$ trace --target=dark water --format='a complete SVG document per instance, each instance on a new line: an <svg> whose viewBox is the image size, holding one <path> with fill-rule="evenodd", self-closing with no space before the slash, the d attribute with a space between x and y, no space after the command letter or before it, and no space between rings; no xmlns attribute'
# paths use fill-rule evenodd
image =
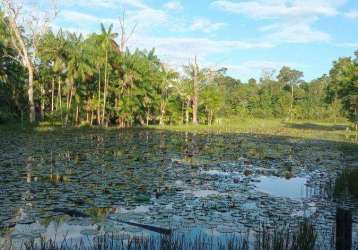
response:
<svg viewBox="0 0 358 250"><path fill-rule="evenodd" d="M17 242L42 236L60 241L64 238L79 239L107 233L124 233L132 235L145 235L154 233L145 229L120 222L127 221L185 232L194 230L211 235L222 235L252 231L262 224L273 226L299 223L304 218L312 218L318 231L326 232L334 230L335 208L342 205L354 211L353 226L357 231L357 202L334 202L329 196L329 186L342 168L341 152L323 141L306 141L292 138L229 134L219 135L199 135L148 130L96 131L78 131L25 134L9 134L0 138L0 246L10 241ZM356 231L352 237L358 238Z"/></svg>

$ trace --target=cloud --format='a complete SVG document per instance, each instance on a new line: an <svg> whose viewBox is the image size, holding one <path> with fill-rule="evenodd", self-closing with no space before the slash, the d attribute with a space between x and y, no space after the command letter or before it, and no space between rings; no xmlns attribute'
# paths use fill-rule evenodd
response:
<svg viewBox="0 0 358 250"><path fill-rule="evenodd" d="M358 10L354 10L344 13L344 15L346 18L353 19L358 19Z"/></svg>
<svg viewBox="0 0 358 250"><path fill-rule="evenodd" d="M259 19L290 17L321 16L319 15L329 16L333 16L338 14L335 6L339 4L338 1L326 0L267 0L245 1L236 2L228 0L217 0L212 3L211 6L224 11L233 13L246 15L252 18Z"/></svg>
<svg viewBox="0 0 358 250"><path fill-rule="evenodd" d="M302 43L323 42L327 42L331 40L330 34L321 31L315 30L311 27L311 21L302 22L292 23L291 22L280 24L276 24L269 27L267 26L262 28L261 30L268 33L265 37L275 43L284 43L282 42L291 43Z"/></svg>
<svg viewBox="0 0 358 250"><path fill-rule="evenodd" d="M77 11L65 10L61 11L56 23L57 26L63 26L68 30L79 30L83 33L88 33L93 32L98 30L101 22L107 25L112 24L118 27L119 25L119 18L106 18ZM125 19L126 25L129 29L135 25L137 25L136 32L142 32L151 28L155 27L164 23L168 20L168 15L163 11L150 8L142 8L140 9L132 10L125 12Z"/></svg>
<svg viewBox="0 0 358 250"><path fill-rule="evenodd" d="M127 12L128 18L128 23L137 24L139 29L143 30L149 28L147 27L152 28L158 25L162 25L162 24L167 22L169 18L169 16L163 11L150 8L144 8L146 9L142 9L130 11Z"/></svg>
<svg viewBox="0 0 358 250"><path fill-rule="evenodd" d="M60 27L65 30L72 32L81 33L84 35L97 31L99 31L101 23L108 25L113 24L115 25L119 23L119 19L106 18L102 18L84 13L76 11L65 10L61 12L56 22L52 26L54 30L58 30Z"/></svg>
<svg viewBox="0 0 358 250"><path fill-rule="evenodd" d="M247 80L252 77L259 77L262 73L262 72L267 70L271 71L276 71L276 72L284 66L289 66L295 68L298 66L294 63L284 62L266 61L262 60L264 61L245 61L239 64L240 65L235 64L223 65L227 68L229 73L234 75L240 78L241 79Z"/></svg>
<svg viewBox="0 0 358 250"><path fill-rule="evenodd" d="M358 42L345 42L344 43L340 43L334 44L338 47L351 48L353 48L358 49Z"/></svg>
<svg viewBox="0 0 358 250"><path fill-rule="evenodd" d="M259 27L258 30L264 33L263 39L267 39L276 44L285 43L302 43L327 42L331 40L331 35L322 31L314 29L314 23L322 16L335 16L340 12L336 9L346 1L344 0L259 0L235 2L230 0L216 0L210 5L214 8L239 15L243 15L256 20L267 20L268 24L264 26Z"/></svg>
<svg viewBox="0 0 358 250"><path fill-rule="evenodd" d="M168 1L165 5L164 3L164 8L168 10L174 11L178 11L183 10L183 8L182 4L178 1L173 1L169 2Z"/></svg>
<svg viewBox="0 0 358 250"><path fill-rule="evenodd" d="M214 54L219 54L221 53L244 49L262 49L271 48L273 44L262 42L257 42L259 43L234 40L214 40L206 38L182 37L184 38L163 37L159 38L151 37L144 37L138 36L132 39L131 46L132 49L137 48L148 49L155 48L158 55L167 63L174 67L178 68L182 65L187 63L189 59L196 55L200 59L203 61L207 61L206 59Z"/></svg>
<svg viewBox="0 0 358 250"><path fill-rule="evenodd" d="M77 1L71 0L61 0L61 4L68 7L78 6L78 7L99 8L117 9L121 9L127 6L127 7L142 8L149 8L149 6L145 4L140 0L75 0Z"/></svg>
<svg viewBox="0 0 358 250"><path fill-rule="evenodd" d="M84 13L76 11L67 11L69 10L61 12L61 17L65 20L66 20L77 23L78 24L88 25L88 23L92 23L107 22L116 22L116 20L115 19L103 18L98 17Z"/></svg>
<svg viewBox="0 0 358 250"><path fill-rule="evenodd" d="M190 27L191 30L194 31L201 31L205 33L208 33L216 31L225 26L227 24L220 22L213 22L206 18L200 17L194 19Z"/></svg>
<svg viewBox="0 0 358 250"><path fill-rule="evenodd" d="M125 20L127 26L132 27L136 24L136 32L140 32L148 30L148 26L152 28L167 22L168 16L166 12L162 10L153 8L145 3L141 0L75 0L77 1L69 0L63 0L62 4L66 7L65 10L60 12L61 16L68 21L73 21L72 27L67 27L70 29L77 29L79 26L85 28L84 32L88 32L88 30L93 30L93 25L101 23L113 23L114 25L118 25L119 21L118 19L102 17L95 15L83 13L79 11L74 11L75 7L85 7L92 8L97 13L102 13L97 9L107 9L118 10L118 18L124 10Z"/></svg>

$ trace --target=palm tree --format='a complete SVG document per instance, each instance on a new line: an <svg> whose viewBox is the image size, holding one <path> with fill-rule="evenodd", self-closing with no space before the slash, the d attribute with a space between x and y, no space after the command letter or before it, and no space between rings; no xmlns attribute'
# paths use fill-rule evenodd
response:
<svg viewBox="0 0 358 250"><path fill-rule="evenodd" d="M198 118L197 113L198 109L199 97L199 75L200 71L199 66L198 67L196 56L194 62L194 63L184 66L184 70L187 77L186 83L187 82L191 84L191 90L192 92L190 98L187 98L186 117L186 122L188 122L188 116L187 118L188 112L189 104L191 101L192 107L192 123L194 124L198 124Z"/></svg>
<svg viewBox="0 0 358 250"><path fill-rule="evenodd" d="M178 73L172 70L168 69L166 69L165 65L161 65L161 79L159 88L160 96L160 110L159 125L164 125L164 117L166 113L166 108L168 103L168 99L171 91L173 89L174 85L178 78Z"/></svg>
<svg viewBox="0 0 358 250"><path fill-rule="evenodd" d="M74 32L74 34L69 34L69 42L70 46L68 49L69 59L67 63L67 67L66 78L68 84L67 105L67 110L65 122L65 125L67 125L69 113L71 109L72 103L72 98L75 94L76 97L76 91L79 87L75 85L79 81L84 82L88 76L93 73L92 65L90 63L89 52L88 54L85 50L84 42L81 35L77 36ZM78 119L78 111L79 107L78 105L80 101L78 94L77 97L77 101L76 116Z"/></svg>
<svg viewBox="0 0 358 250"><path fill-rule="evenodd" d="M102 125L105 121L106 111L107 92L108 88L108 79L109 75L108 74L108 70L109 52L113 50L115 47L119 52L119 48L114 39L118 36L118 34L112 32L113 28L113 24L111 24L107 30L104 25L105 24L101 24L101 33L100 37L101 41L101 46L105 53L104 77L104 79L103 101L102 121Z"/></svg>
<svg viewBox="0 0 358 250"><path fill-rule="evenodd" d="M62 79L66 70L66 63L68 59L67 47L69 46L65 36L66 34L60 29L56 35L51 31L47 33L42 37L40 41L40 45L38 49L38 54L41 60L46 62L49 66L52 77L51 94L51 109L52 113L56 108L57 112L59 109L61 113L61 121L62 119ZM54 105L55 93L55 80L56 76L58 81L57 88L57 97L56 106Z"/></svg>

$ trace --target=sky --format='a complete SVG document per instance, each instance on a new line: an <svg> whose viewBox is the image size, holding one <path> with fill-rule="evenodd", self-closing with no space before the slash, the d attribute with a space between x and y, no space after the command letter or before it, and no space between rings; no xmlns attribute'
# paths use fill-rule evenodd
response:
<svg viewBox="0 0 358 250"><path fill-rule="evenodd" d="M135 26L135 32L128 42L128 46L131 50L135 48L146 49L155 48L158 55L163 61L174 68L179 69L181 65L189 63L196 55L202 66L216 68L227 67L227 74L245 81L251 77L259 78L263 71L272 70L278 71L284 65L303 71L306 80L318 78L324 73L328 73L333 61L341 57L354 55L354 51L358 50L358 0L172 0L61 0L58 7L59 13L53 24L54 28L61 28L86 35L100 31L100 23L107 25L114 24L114 30L119 32L119 18L124 13L128 30Z"/></svg>

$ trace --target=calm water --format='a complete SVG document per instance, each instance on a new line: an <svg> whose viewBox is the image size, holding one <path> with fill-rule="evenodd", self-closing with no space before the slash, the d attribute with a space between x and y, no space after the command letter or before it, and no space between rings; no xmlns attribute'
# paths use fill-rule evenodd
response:
<svg viewBox="0 0 358 250"><path fill-rule="evenodd" d="M0 139L0 246L10 241L18 242L43 236L61 241L64 237L76 240L106 233L124 233L132 235L153 234L150 230L126 224L121 221L132 222L185 232L196 230L212 235L219 235L251 231L263 223L267 225L294 224L306 217L313 218L317 228L329 231L334 227L335 209L339 205L328 198L326 188L340 170L340 152L320 142L309 142L294 139L236 135L199 135L142 130L125 130L121 131L99 132L89 131L77 133L45 133L8 135ZM357 212L357 204L350 202L345 205ZM354 229L357 229L357 215L355 211L354 216Z"/></svg>

